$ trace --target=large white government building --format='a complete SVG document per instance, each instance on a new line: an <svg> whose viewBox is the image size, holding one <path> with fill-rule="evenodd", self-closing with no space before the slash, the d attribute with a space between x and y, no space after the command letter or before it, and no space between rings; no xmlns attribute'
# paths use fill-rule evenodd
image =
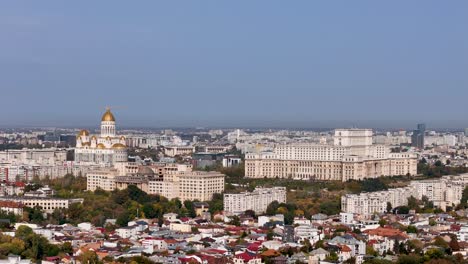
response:
<svg viewBox="0 0 468 264"><path fill-rule="evenodd" d="M100 135L90 135L89 131L85 130L81 130L77 136L75 154L75 162L87 164L106 164L111 165L120 162L126 162L128 158L127 155L127 148L125 144L125 137L116 135L116 124L114 116L108 108L101 118L101 128Z"/></svg>
<svg viewBox="0 0 468 264"><path fill-rule="evenodd" d="M345 181L396 175L417 175L417 155L413 153L390 153L389 145L373 145L373 131L369 129L336 129L333 144L311 144L307 143L297 144L278 144L272 152L250 153L246 154L245 167L246 178L289 178L305 180L336 180Z"/></svg>

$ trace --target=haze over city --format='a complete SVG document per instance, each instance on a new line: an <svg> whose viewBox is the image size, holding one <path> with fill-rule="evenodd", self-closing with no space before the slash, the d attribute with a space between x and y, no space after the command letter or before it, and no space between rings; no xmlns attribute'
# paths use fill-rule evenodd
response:
<svg viewBox="0 0 468 264"><path fill-rule="evenodd" d="M143 1L130 5L120 1L76 2L50 1L11 1L0 4L0 92L0 126L69 126L82 127L97 126L96 117L108 106L114 107L121 127L187 127L191 126L232 127L331 128L338 127L413 128L417 122L424 122L431 128L468 128L466 101L468 95L468 29L467 1L348 1L339 3L328 1L296 1L287 5L280 1L193 2L161 1Z"/></svg>

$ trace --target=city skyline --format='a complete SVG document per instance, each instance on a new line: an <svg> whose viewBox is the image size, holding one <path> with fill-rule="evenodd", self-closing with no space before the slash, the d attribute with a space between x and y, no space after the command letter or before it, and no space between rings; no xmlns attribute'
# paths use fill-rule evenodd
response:
<svg viewBox="0 0 468 264"><path fill-rule="evenodd" d="M325 2L299 2L295 5L284 5L271 1L228 3L210 2L206 5L144 2L139 6L105 1L88 5L53 2L3 3L0 12L0 32L5 38L0 44L0 61L2 101L0 105L0 127L61 126L98 126L94 117L108 105L126 107L117 111L122 127L252 127L305 128L336 127L411 128L422 122L433 128L468 128L467 113L464 100L468 95L467 83L468 40L464 25L468 22L465 15L468 4L462 1L429 4L425 1L381 3L366 1L336 4Z"/></svg>

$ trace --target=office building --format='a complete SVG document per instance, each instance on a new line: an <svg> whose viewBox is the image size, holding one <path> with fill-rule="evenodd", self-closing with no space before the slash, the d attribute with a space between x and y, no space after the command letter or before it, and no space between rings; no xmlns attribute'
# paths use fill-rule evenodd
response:
<svg viewBox="0 0 468 264"><path fill-rule="evenodd" d="M413 131L412 140L412 146L417 148L420 149L424 149L425 139L425 134L426 128L425 124L418 124L417 127L417 129Z"/></svg>

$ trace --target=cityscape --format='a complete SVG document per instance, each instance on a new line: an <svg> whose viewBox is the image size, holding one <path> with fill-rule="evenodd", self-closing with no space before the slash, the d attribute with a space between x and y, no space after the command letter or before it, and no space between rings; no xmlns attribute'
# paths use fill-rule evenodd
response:
<svg viewBox="0 0 468 264"><path fill-rule="evenodd" d="M6 36L0 44L0 219L0 264L153 264L318 264L341 263L364 264L435 264L468 263L468 113L466 109L468 57L467 3L459 1L444 4L432 1L394 2L395 6L382 2L358 1L334 3L322 1L312 2L188 2L144 1L137 3L83 1L69 4L48 1L0 3L0 35Z"/></svg>

